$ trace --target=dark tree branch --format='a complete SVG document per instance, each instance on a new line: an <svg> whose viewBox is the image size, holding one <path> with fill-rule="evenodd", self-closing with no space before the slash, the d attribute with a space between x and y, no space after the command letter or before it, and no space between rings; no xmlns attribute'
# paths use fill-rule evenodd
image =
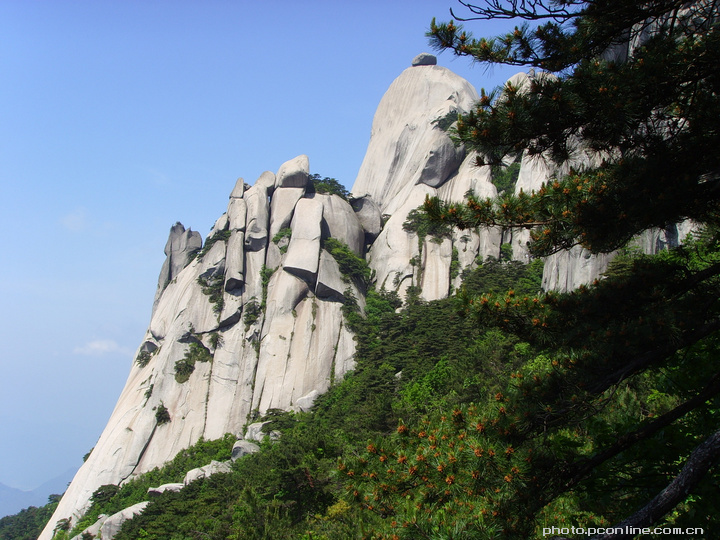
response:
<svg viewBox="0 0 720 540"><path fill-rule="evenodd" d="M563 492L571 489L601 464L640 441L649 438L657 432L693 410L701 406L708 400L720 392L720 373L712 377L710 381L696 396L657 418L643 427L618 439L617 443L584 462L575 472L573 478L563 486Z"/></svg>
<svg viewBox="0 0 720 540"><path fill-rule="evenodd" d="M682 469L672 482L644 507L628 518L613 527L623 529L627 527L637 528L648 527L656 522L686 498L691 491L698 485L708 471L720 458L720 429L693 450ZM637 535L613 534L596 535L589 540L615 540L632 539Z"/></svg>
<svg viewBox="0 0 720 540"><path fill-rule="evenodd" d="M570 11L565 7L554 7L541 0L512 0L508 1L496 0L485 0L486 8L460 0L458 1L476 16L470 17L458 17L451 8L450 13L455 19L461 21L503 19L513 19L517 18L536 21L550 19L560 23L581 15L581 11ZM584 5L593 4L592 0L588 1L574 0L566 3L570 5Z"/></svg>
<svg viewBox="0 0 720 540"><path fill-rule="evenodd" d="M681 349L694 344L713 333L720 330L720 320L713 320L708 322L693 332L685 335L679 343L675 344L671 344L639 356L622 368L597 382L588 389L592 393L601 393L611 386L620 382L651 365L664 359Z"/></svg>

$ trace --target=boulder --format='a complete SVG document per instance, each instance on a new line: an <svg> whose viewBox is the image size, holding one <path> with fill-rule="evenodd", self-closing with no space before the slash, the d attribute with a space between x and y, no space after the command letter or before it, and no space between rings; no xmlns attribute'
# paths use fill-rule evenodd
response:
<svg viewBox="0 0 720 540"><path fill-rule="evenodd" d="M274 191L276 182L276 175L269 171L264 171L261 175L256 181L252 187L256 187L266 192L268 196L272 195ZM248 190L250 189L246 189L246 194Z"/></svg>
<svg viewBox="0 0 720 540"><path fill-rule="evenodd" d="M421 295L424 299L429 301L436 300L447 297L449 293L450 281L450 268L452 252L452 242L448 239L444 237L439 244L435 238L426 238L423 244L423 249L421 263L423 267L422 278L420 285L422 290Z"/></svg>
<svg viewBox="0 0 720 540"><path fill-rule="evenodd" d="M252 424L248 425L244 436L244 439L248 441L255 441L260 442L264 439L265 435L262 431L262 428L270 422L257 422Z"/></svg>
<svg viewBox="0 0 720 540"><path fill-rule="evenodd" d="M323 206L323 217L322 221L323 229L323 238L332 237L346 244L356 255L363 256L365 243L365 233L355 213L349 203L337 195L317 194L315 198L321 201Z"/></svg>
<svg viewBox="0 0 720 540"><path fill-rule="evenodd" d="M437 65L437 57L429 53L421 53L413 58L411 65L414 66L420 66Z"/></svg>
<svg viewBox="0 0 720 540"><path fill-rule="evenodd" d="M167 491L174 492L179 492L186 485L183 483L167 483L169 484L164 484L157 487L150 487L147 492L149 496L156 496L161 494Z"/></svg>
<svg viewBox="0 0 720 540"><path fill-rule="evenodd" d="M232 449L232 455L231 460L235 461L243 456L258 452L260 448L257 444L243 439L237 441L234 445Z"/></svg>
<svg viewBox="0 0 720 540"><path fill-rule="evenodd" d="M200 236L177 225L168 244L169 259L162 275L164 288L143 341L154 346L152 361L143 367L134 364L117 404L92 454L80 469L49 522L86 512L93 492L102 484L116 484L155 469L203 437L209 441L240 430L255 409L261 413L273 408L303 410L310 407L316 396L354 367L355 340L344 324L340 303L315 296L316 289L326 296L341 294L346 286L325 271L337 263L323 256L325 270L320 271L320 242L323 235L337 237L362 256L366 239L376 239L369 259L388 289L407 287L413 269L408 260L417 255L417 237L401 229L408 211L439 191L426 183L448 185L457 174L437 166L447 148L447 135L438 124L450 112L462 110L474 94L469 84L437 65L426 65L420 69L411 68L393 84L377 113L366 159L356 184L358 196L353 209L337 196L317 193L307 199L299 195L308 181L309 167L303 155L282 165L278 173L264 172L251 188L239 180L231 192L227 213L216 221L212 232L231 231L227 241L217 241L203 258L190 260L189 252L201 246ZM191 339L199 340L212 351L213 362L197 362L189 380L183 384L174 379L175 365L188 352ZM224 307L219 315L198 282L198 277L222 277ZM270 244L271 234L289 225L294 231L284 257ZM187 482L230 467L225 465L200 467L187 477ZM167 408L172 421L158 425L155 414L161 404ZM442 270L447 254L428 251ZM394 215L382 231L382 212ZM254 443L251 427L243 447ZM268 263L281 265L270 277ZM53 524L40 537L50 540ZM265 310L257 312L265 297ZM356 292L360 306L365 300ZM177 257L187 250L186 260ZM243 313L249 315L246 329ZM473 259L468 246L467 260Z"/></svg>
<svg viewBox="0 0 720 540"><path fill-rule="evenodd" d="M231 198L227 208L228 226L230 230L244 231L246 227L247 211L247 204L245 200L241 198Z"/></svg>
<svg viewBox="0 0 720 540"><path fill-rule="evenodd" d="M419 175L418 182L426 184L432 187L439 187L456 171L462 162L465 155L464 147L455 145L453 141L447 136L441 136L437 142L434 148L431 148L424 159L424 165Z"/></svg>
<svg viewBox="0 0 720 540"><path fill-rule="evenodd" d="M142 512L150 502L144 501L124 509L117 513L107 518L103 523L100 529L100 537L104 540L112 540L119 531L124 523Z"/></svg>
<svg viewBox="0 0 720 540"><path fill-rule="evenodd" d="M211 230L210 236L216 232L224 231L224 230L228 229L229 223L227 212L221 215L216 221Z"/></svg>
<svg viewBox="0 0 720 540"><path fill-rule="evenodd" d="M327 251L322 250L320 255L318 277L315 292L318 298L339 302L343 303L344 291L352 285L344 279L334 258Z"/></svg>
<svg viewBox="0 0 720 540"><path fill-rule="evenodd" d="M317 390L313 390L308 394L302 397L297 399L294 404L295 409L302 412L306 412L311 409L315 401L320 394Z"/></svg>
<svg viewBox="0 0 720 540"><path fill-rule="evenodd" d="M288 272L301 278L314 286L318 269L321 234L321 222L323 215L323 204L317 199L301 199L296 206L296 210L291 223L292 235L283 267Z"/></svg>
<svg viewBox="0 0 720 540"><path fill-rule="evenodd" d="M219 462L214 460L209 464L199 468L193 469L187 472L184 479L183 484L187 485L196 480L209 477L218 473L228 473L232 471L231 462Z"/></svg>
<svg viewBox="0 0 720 540"><path fill-rule="evenodd" d="M470 83L445 68L435 65L427 65L421 69L408 68L392 83L380 102L373 121L371 136L367 151L351 191L355 195L369 195L383 213L393 214L404 202L410 189L419 182L433 187L441 185L454 171L460 163L462 151L455 148L447 133L440 127L447 115L470 111L479 97Z"/></svg>
<svg viewBox="0 0 720 540"><path fill-rule="evenodd" d="M265 265L266 269L275 270L280 266L284 255L280 249L280 243L286 248L284 250L286 253L289 242L289 238L284 238L277 243L273 242L269 242L266 250Z"/></svg>
<svg viewBox="0 0 720 540"><path fill-rule="evenodd" d="M81 533L71 538L71 540L83 540L83 535L88 534L95 538L99 538L101 528L103 524L109 516L106 514L100 514L96 522L92 525L83 530Z"/></svg>
<svg viewBox="0 0 720 540"><path fill-rule="evenodd" d="M216 276L222 276L225 271L226 250L227 246L226 242L221 240L214 243L209 250L202 258L200 262L200 268L199 277L207 279Z"/></svg>
<svg viewBox="0 0 720 540"><path fill-rule="evenodd" d="M614 256L614 253L593 255L587 250L579 246L575 246L569 250L562 251L552 255L546 259L544 268L542 285L545 290L557 290L563 292L573 290L582 284L586 284L598 277L603 273Z"/></svg>
<svg viewBox="0 0 720 540"><path fill-rule="evenodd" d="M224 291L231 291L240 288L244 282L244 275L245 271L244 264L245 260L244 253L244 233L239 231L233 231L227 243L225 259L225 276Z"/></svg>
<svg viewBox="0 0 720 540"><path fill-rule="evenodd" d="M309 176L309 160L307 155L301 155L284 163L277 172L275 184L275 188L283 187L302 188L306 188Z"/></svg>
<svg viewBox="0 0 720 540"><path fill-rule="evenodd" d="M271 240L281 229L289 227L292 219L296 204L305 194L305 187L299 188L280 188L275 190L271 199L270 210L270 223L269 236Z"/></svg>
<svg viewBox="0 0 720 540"><path fill-rule="evenodd" d="M247 206L246 231L245 237L246 247L247 251L258 251L263 249L267 246L270 207L268 198L274 190L275 174L265 171L252 187L245 192L244 197Z"/></svg>
<svg viewBox="0 0 720 540"><path fill-rule="evenodd" d="M238 178L234 187L230 195L230 199L239 199L243 197L245 189L245 184L243 178Z"/></svg>
<svg viewBox="0 0 720 540"><path fill-rule="evenodd" d="M422 204L426 196L434 196L437 191L423 184L414 185L403 204L388 220L379 236L370 248L368 256L370 266L376 273L376 286L388 290L396 290L402 296L409 285L415 272L410 260L419 254L417 235L407 232L402 228L409 212Z"/></svg>
<svg viewBox="0 0 720 540"><path fill-rule="evenodd" d="M368 194L356 197L350 199L350 204L354 211L365 233L365 244L371 244L380 233L382 229L382 216L379 208Z"/></svg>
<svg viewBox="0 0 720 540"><path fill-rule="evenodd" d="M164 250L166 258L161 269L158 281L158 285L153 305L153 310L156 306L160 296L170 282L175 279L180 272L191 262L191 255L202 247L202 237L198 232L187 229L179 222L171 227L167 243Z"/></svg>

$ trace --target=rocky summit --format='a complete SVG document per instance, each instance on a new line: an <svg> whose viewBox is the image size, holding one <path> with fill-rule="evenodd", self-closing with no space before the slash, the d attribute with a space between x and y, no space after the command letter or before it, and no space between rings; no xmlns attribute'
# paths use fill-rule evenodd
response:
<svg viewBox="0 0 720 540"><path fill-rule="evenodd" d="M171 227L149 327L132 363L129 377L97 445L75 477L40 539L50 539L56 522L66 517L74 522L87 509L93 492L101 485L117 484L161 465L202 437L209 440L231 432L241 440L253 440L243 428L270 409L305 410L312 406L314 398L353 368L354 340L342 317L343 301L351 294L363 308L363 288L351 279L325 247L328 239L338 240L351 253L368 261L376 287L397 291L402 299L411 290L425 300L445 298L460 282L460 272L488 256L500 257L502 244L511 244L514 259L527 260L527 234L488 228L475 231L451 231L439 238L424 237L405 225L409 214L429 196L460 201L470 189L484 198L498 195L488 167L476 167L476 155L453 143L446 129L479 99L472 84L437 64L434 55L420 54L390 86L377 108L366 154L348 200L337 194L320 193L313 189L309 156L298 156L263 174L250 187L241 177L232 187L226 213L219 217L205 241L179 223ZM599 275L610 257L596 258L578 249L549 258L545 266L545 287L568 290ZM553 173L542 160L523 158L516 189L535 190ZM661 231L646 240L648 252L679 237L677 231Z"/></svg>

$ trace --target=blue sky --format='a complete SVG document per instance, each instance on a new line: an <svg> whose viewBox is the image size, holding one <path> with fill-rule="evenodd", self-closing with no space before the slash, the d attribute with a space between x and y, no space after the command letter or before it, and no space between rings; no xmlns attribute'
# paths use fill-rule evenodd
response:
<svg viewBox="0 0 720 540"><path fill-rule="evenodd" d="M447 21L450 7L461 7L453 0L318 1L48 0L0 0L0 228L3 246L0 261L0 482L28 490L80 463L83 455L94 446L118 397L147 324L169 229L177 220L205 235L222 211L238 176L251 184L265 170L276 171L283 162L300 154L309 155L311 171L352 185L367 146L374 111L385 90L418 53L430 50L424 35L433 16ZM443 53L438 62L470 80L477 87L493 88L514 73L514 69L485 68ZM494 35L500 30L486 23L468 23L475 34Z"/></svg>

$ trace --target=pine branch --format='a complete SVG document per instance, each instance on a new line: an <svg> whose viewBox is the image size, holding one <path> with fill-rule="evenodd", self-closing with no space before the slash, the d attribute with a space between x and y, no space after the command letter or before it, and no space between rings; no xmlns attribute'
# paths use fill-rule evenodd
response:
<svg viewBox="0 0 720 540"><path fill-rule="evenodd" d="M707 472L720 458L720 429L693 450L682 469L672 482L644 507L628 518L613 527L623 529L627 527L638 528L648 527L656 522L686 498L691 491L697 486ZM614 534L595 535L589 540L613 540L632 539L637 535Z"/></svg>
<svg viewBox="0 0 720 540"><path fill-rule="evenodd" d="M563 492L572 489L598 466L640 441L648 438L669 425L689 412L703 405L708 400L720 392L720 372L712 377L709 383L694 397L637 430L620 437L615 444L586 461L574 472L574 476L563 486Z"/></svg>
<svg viewBox="0 0 720 540"><path fill-rule="evenodd" d="M581 16L581 11L570 11L565 7L554 7L541 0L513 0L506 2L499 0L486 0L484 4L488 7L483 7L459 0L462 5L476 16L470 17L458 17L451 8L450 12L454 18L461 21L503 19L513 19L518 18L535 21L551 19L559 23ZM568 6L572 5L581 6L595 3L592 1L570 0L563 3Z"/></svg>
<svg viewBox="0 0 720 540"><path fill-rule="evenodd" d="M610 387L647 368L653 364L661 361L681 349L692 345L720 329L720 320L712 320L703 325L691 333L688 333L683 336L679 343L670 343L663 347L646 353L637 357L621 369L600 380L590 387L588 391L592 393L601 393Z"/></svg>

